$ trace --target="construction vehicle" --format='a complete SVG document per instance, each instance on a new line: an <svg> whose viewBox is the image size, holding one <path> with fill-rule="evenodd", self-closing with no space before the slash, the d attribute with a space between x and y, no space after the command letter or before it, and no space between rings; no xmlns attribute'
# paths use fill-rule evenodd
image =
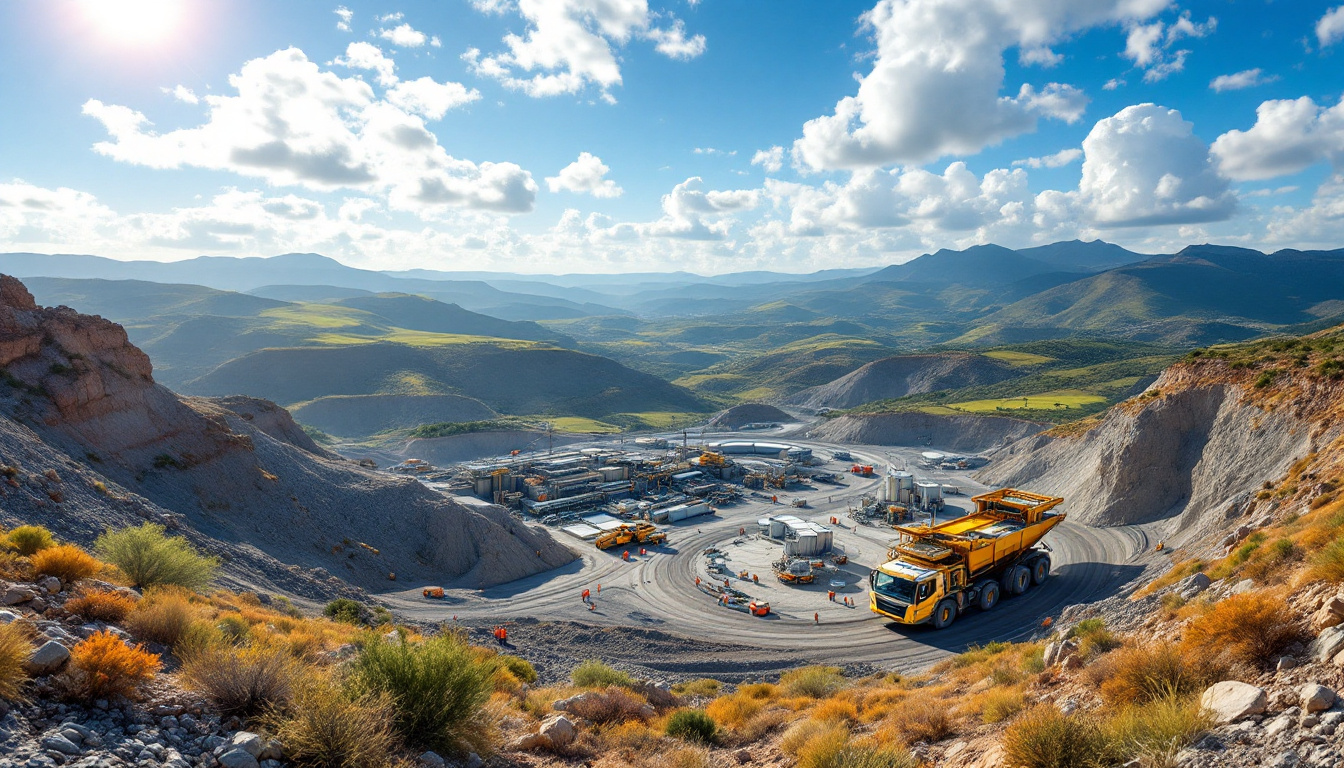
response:
<svg viewBox="0 0 1344 768"><path fill-rule="evenodd" d="M781 583L793 585L798 584L812 584L815 578L812 564L805 560L796 560L790 561L786 559L778 561L772 564L772 569Z"/></svg>
<svg viewBox="0 0 1344 768"><path fill-rule="evenodd" d="M1007 488L972 497L977 509L971 514L935 525L895 526L900 536L888 552L889 561L870 573L870 610L904 624L930 623L942 630L973 605L985 611L993 609L1003 595L1018 595L1048 579L1051 566L1047 544L1036 549L1037 543L1067 516L1061 512L1052 512L1064 499Z"/></svg>
<svg viewBox="0 0 1344 768"><path fill-rule="evenodd" d="M725 467L727 462L723 454L715 452L706 451L701 454L698 461L700 466L704 467L708 466L719 467Z"/></svg>
<svg viewBox="0 0 1344 768"><path fill-rule="evenodd" d="M425 598L436 599L445 599L445 590L441 587L436 586L434 587L428 587L422 590L422 594Z"/></svg>
<svg viewBox="0 0 1344 768"><path fill-rule="evenodd" d="M798 508L803 508L807 506L807 502L805 498L797 497L791 500L791 506Z"/></svg>
<svg viewBox="0 0 1344 768"><path fill-rule="evenodd" d="M659 531L657 527L650 523L641 521L637 523L632 530L632 534L635 540L642 544L662 544L666 542L667 536L666 532Z"/></svg>
<svg viewBox="0 0 1344 768"><path fill-rule="evenodd" d="M634 532L629 525L622 525L617 528L604 532L596 537L595 542L596 547L601 550L606 550L613 547L627 544L634 539Z"/></svg>

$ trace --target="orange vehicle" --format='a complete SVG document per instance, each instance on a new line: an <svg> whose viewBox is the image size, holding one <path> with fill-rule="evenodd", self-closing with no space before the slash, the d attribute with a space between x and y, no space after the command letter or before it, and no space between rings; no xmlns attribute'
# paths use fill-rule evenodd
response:
<svg viewBox="0 0 1344 768"><path fill-rule="evenodd" d="M443 587L435 587L428 587L423 590L422 593L425 598L442 599L446 596Z"/></svg>

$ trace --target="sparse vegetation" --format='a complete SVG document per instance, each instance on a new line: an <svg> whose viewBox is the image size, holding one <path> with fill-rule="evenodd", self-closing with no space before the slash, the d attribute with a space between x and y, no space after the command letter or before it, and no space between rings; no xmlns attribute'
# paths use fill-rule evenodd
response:
<svg viewBox="0 0 1344 768"><path fill-rule="evenodd" d="M29 557L44 549L55 546L55 541L50 531L40 526L24 525L15 528L7 534L6 539L8 543L20 556Z"/></svg>
<svg viewBox="0 0 1344 768"><path fill-rule="evenodd" d="M160 658L139 646L129 646L112 632L101 631L80 642L70 649L71 656L67 673L67 684L72 694L86 701L113 698L117 696L135 697L143 684L154 678L160 667Z"/></svg>
<svg viewBox="0 0 1344 768"><path fill-rule="evenodd" d="M780 685L789 695L822 698L830 695L844 686L845 681L841 670L836 667L811 666L789 671L781 676Z"/></svg>
<svg viewBox="0 0 1344 768"><path fill-rule="evenodd" d="M210 702L224 714L250 717L262 714L269 709L285 706L291 696L291 682L294 672L292 660L283 650L264 646L242 648L216 646L194 651L187 655L180 674L189 687L204 694Z"/></svg>
<svg viewBox="0 0 1344 768"><path fill-rule="evenodd" d="M121 593L98 590L92 590L70 599L65 604L65 609L86 620L108 623L121 623L136 606L136 601L130 597Z"/></svg>
<svg viewBox="0 0 1344 768"><path fill-rule="evenodd" d="M290 702L284 708L269 710L263 720L267 730L274 733L285 746L286 758L299 765L315 768L385 768L392 765L398 744L393 725L391 696L387 694L348 695L338 684L318 672L308 672L296 682Z"/></svg>
<svg viewBox="0 0 1344 768"><path fill-rule="evenodd" d="M1264 592L1231 596L1214 604L1206 613L1195 618L1185 629L1184 642L1192 653L1206 649L1219 649L1233 661L1262 668L1268 666L1290 644L1305 637L1304 629L1282 599Z"/></svg>
<svg viewBox="0 0 1344 768"><path fill-rule="evenodd" d="M32 645L22 626L16 623L0 624L0 701L19 701L24 699L23 690L28 678L22 665L27 661L33 649Z"/></svg>
<svg viewBox="0 0 1344 768"><path fill-rule="evenodd" d="M337 598L326 605L323 610L323 615L335 621L353 625L361 625L369 623L370 613L360 602L347 598Z"/></svg>
<svg viewBox="0 0 1344 768"><path fill-rule="evenodd" d="M40 576L55 576L65 583L72 583L82 579L90 578L98 574L102 567L100 562L77 546L65 544L45 548L35 553L30 560L34 573Z"/></svg>
<svg viewBox="0 0 1344 768"><path fill-rule="evenodd" d="M692 742L704 744L711 744L715 741L718 730L717 725L714 721L704 710L690 709L683 709L675 712L668 719L665 730L668 736Z"/></svg>
<svg viewBox="0 0 1344 768"><path fill-rule="evenodd" d="M1110 763L1111 752L1105 736L1092 718L1076 715L1065 715L1050 704L1038 705L1025 713L1008 728L1003 738L1006 765L1012 768L1085 768L1106 766Z"/></svg>
<svg viewBox="0 0 1344 768"><path fill-rule="evenodd" d="M213 579L219 565L218 559L199 554L184 538L165 535L165 527L152 523L145 523L140 526L116 531L108 531L96 540L95 549L99 556L119 569L135 586L143 588L157 586L172 585L194 590L203 588Z"/></svg>
<svg viewBox="0 0 1344 768"><path fill-rule="evenodd" d="M179 590L168 588L149 589L126 620L127 627L133 636L144 641L155 642L170 647L175 646L186 637L196 617L188 597Z"/></svg>
<svg viewBox="0 0 1344 768"><path fill-rule="evenodd" d="M614 669L599 660L588 660L575 667L571 672L571 680L574 685L583 688L605 688L614 686L630 688L634 685L633 679L625 672Z"/></svg>

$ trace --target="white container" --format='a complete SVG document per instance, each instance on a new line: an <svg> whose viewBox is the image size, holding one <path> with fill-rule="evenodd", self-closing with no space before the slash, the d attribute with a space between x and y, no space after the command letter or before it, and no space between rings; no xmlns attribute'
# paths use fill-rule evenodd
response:
<svg viewBox="0 0 1344 768"><path fill-rule="evenodd" d="M941 484L930 482L920 482L916 484L916 492L923 502L926 503L944 498L943 497Z"/></svg>
<svg viewBox="0 0 1344 768"><path fill-rule="evenodd" d="M903 471L892 472L891 476L896 478L899 489L913 490L914 485L914 477L911 473Z"/></svg>
<svg viewBox="0 0 1344 768"><path fill-rule="evenodd" d="M778 518L768 518L769 525L768 529L770 538L779 539L783 539L786 535L788 531L788 526L784 521Z"/></svg>
<svg viewBox="0 0 1344 768"><path fill-rule="evenodd" d="M710 513L710 507L705 502L694 502L670 507L664 510L667 514L667 521L673 523L690 518Z"/></svg>

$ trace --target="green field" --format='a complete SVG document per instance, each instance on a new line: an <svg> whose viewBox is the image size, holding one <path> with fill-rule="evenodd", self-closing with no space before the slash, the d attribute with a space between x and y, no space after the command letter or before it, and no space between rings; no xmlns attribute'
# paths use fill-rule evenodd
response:
<svg viewBox="0 0 1344 768"><path fill-rule="evenodd" d="M946 407L960 411L974 413L991 413L999 411L1029 410L1033 411L1052 410L1078 410L1090 405L1105 404L1107 399L1098 395L1075 390L1063 390L1020 397L978 400L949 403Z"/></svg>
<svg viewBox="0 0 1344 768"><path fill-rule="evenodd" d="M1005 362L1014 367L1023 367L1039 365L1055 362L1055 358L1020 351L1006 350L994 350L983 353L984 356Z"/></svg>

